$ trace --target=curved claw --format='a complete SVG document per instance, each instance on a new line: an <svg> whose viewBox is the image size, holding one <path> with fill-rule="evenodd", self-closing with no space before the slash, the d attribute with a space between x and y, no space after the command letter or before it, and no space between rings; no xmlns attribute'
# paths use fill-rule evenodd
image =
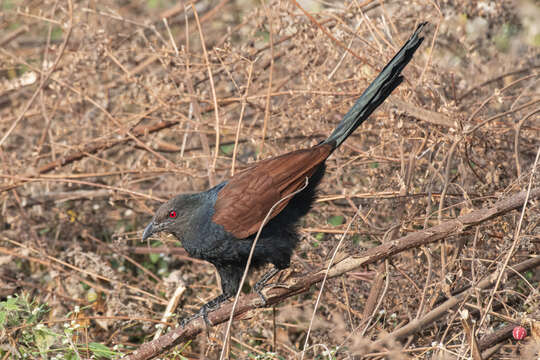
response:
<svg viewBox="0 0 540 360"><path fill-rule="evenodd" d="M214 325L209 321L208 314L208 309L206 306L202 306L200 310L195 314L191 316L182 319L179 324L183 329L190 322L198 318L202 317L204 321L207 326L211 327Z"/></svg>
<svg viewBox="0 0 540 360"><path fill-rule="evenodd" d="M262 294L262 289L267 286L266 284L262 286L254 286L254 289L256 293L257 293L260 298L262 302L262 306L265 307L267 304L267 300L263 293Z"/></svg>
<svg viewBox="0 0 540 360"><path fill-rule="evenodd" d="M259 286L255 285L254 288L255 292L258 294L261 299L263 304L262 305L264 308L267 304L267 300L263 293L262 292L263 289L282 288L289 289L290 287L284 284L274 283L270 283L272 284L263 284Z"/></svg>
<svg viewBox="0 0 540 360"><path fill-rule="evenodd" d="M254 285L254 289L261 299L263 304L262 303L263 308L267 304L267 300L263 293L262 294L262 289L269 287L271 288L279 286L281 285L276 284L268 284L267 282L277 274L277 273L281 270L275 267L263 275L261 279Z"/></svg>
<svg viewBox="0 0 540 360"><path fill-rule="evenodd" d="M210 301L203 305L197 313L189 317L185 318L180 321L180 325L183 327L193 320L203 316L206 325L210 327L214 325L209 321L208 316L208 312L218 309L224 301L226 301L231 295L228 293L223 293Z"/></svg>

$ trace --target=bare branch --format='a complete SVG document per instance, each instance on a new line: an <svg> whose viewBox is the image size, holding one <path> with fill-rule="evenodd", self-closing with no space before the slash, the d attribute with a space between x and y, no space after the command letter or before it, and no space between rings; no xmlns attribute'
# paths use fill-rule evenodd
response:
<svg viewBox="0 0 540 360"><path fill-rule="evenodd" d="M341 259L327 271L323 268L309 274L294 278L287 284L287 288L279 287L268 289L265 295L269 306L279 303L292 296L305 292L313 285L323 280L327 272L329 278L336 277L364 265L371 264L409 249L435 242L446 237L460 233L468 227L478 225L491 219L523 206L528 193L524 191L515 195L497 202L491 207L479 209L428 229L412 233L404 237L383 244L358 255L342 254ZM185 328L178 327L162 337L144 344L126 359L132 360L148 359L160 354L181 342L195 337L206 329L203 319L198 319L188 324ZM261 306L261 300L257 294L250 294L239 299L235 313L235 319ZM228 304L208 314L209 321L215 325L225 322L229 318L232 304ZM532 200L540 197L540 187L530 191L528 199ZM479 286L487 286L493 283L491 277L480 282ZM531 260L534 266L540 265L540 257L527 260L528 267ZM431 318L429 313L422 319ZM450 300L455 301L460 297L454 297Z"/></svg>

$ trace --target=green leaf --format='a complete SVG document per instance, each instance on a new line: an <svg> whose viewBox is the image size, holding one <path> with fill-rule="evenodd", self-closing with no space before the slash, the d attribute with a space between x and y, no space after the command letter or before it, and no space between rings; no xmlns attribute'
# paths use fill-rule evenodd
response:
<svg viewBox="0 0 540 360"><path fill-rule="evenodd" d="M98 357L104 357L110 359L114 358L115 357L123 355L122 353L114 351L110 349L106 346L102 344L93 342L88 344L88 348L92 353Z"/></svg>
<svg viewBox="0 0 540 360"><path fill-rule="evenodd" d="M155 264L159 261L160 257L160 255L155 253L153 253L149 255L150 261L154 264Z"/></svg>
<svg viewBox="0 0 540 360"><path fill-rule="evenodd" d="M337 226L342 225L345 221L345 220L344 216L340 215L333 215L335 216L331 216L328 220L328 222L330 225Z"/></svg>
<svg viewBox="0 0 540 360"><path fill-rule="evenodd" d="M377 162L372 162L374 163L370 163L369 166L371 169L375 169L379 168L379 163Z"/></svg>
<svg viewBox="0 0 540 360"><path fill-rule="evenodd" d="M8 298L7 301L0 303L0 309L3 308L8 311L17 311L21 310L20 306L18 304L18 297L11 297L13 298Z"/></svg>
<svg viewBox="0 0 540 360"><path fill-rule="evenodd" d="M49 350L54 343L56 338L58 335L51 331L47 328L37 328L37 325L34 329L34 337L36 346L42 356Z"/></svg>
<svg viewBox="0 0 540 360"><path fill-rule="evenodd" d="M321 241L324 239L325 234L321 232L319 232L314 235L314 236L316 240Z"/></svg>
<svg viewBox="0 0 540 360"><path fill-rule="evenodd" d="M220 147L220 151L224 153L226 155L231 156L233 153L234 148L234 144L229 144L225 145L221 145Z"/></svg>

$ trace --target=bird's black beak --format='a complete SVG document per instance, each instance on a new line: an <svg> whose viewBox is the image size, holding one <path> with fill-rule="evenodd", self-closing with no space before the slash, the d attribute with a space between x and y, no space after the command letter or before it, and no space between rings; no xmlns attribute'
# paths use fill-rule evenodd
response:
<svg viewBox="0 0 540 360"><path fill-rule="evenodd" d="M155 233L154 224L153 222L150 222L145 229L143 233L142 240L143 241L144 241L148 238L153 234Z"/></svg>

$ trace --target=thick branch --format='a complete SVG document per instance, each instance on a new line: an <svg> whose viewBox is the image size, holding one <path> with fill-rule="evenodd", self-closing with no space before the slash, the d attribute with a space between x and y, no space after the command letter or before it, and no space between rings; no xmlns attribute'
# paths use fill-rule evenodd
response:
<svg viewBox="0 0 540 360"><path fill-rule="evenodd" d="M491 219L523 206L528 194L524 191L515 195L497 202L491 207L480 209L428 229L412 233L404 237L386 243L366 251L360 255L343 255L329 270L329 277L336 277L365 265L370 264L389 257L409 249L432 243L441 239L461 232L468 227L480 224ZM195 337L204 330L205 325L203 319L199 319L190 323L184 328L179 327L153 341L144 344L136 351L126 358L132 360L148 359L160 354L181 342ZM322 269L310 274L293 279L287 288L277 287L269 289L266 293L268 305L277 304L287 298L307 291L312 285L322 281L326 270ZM236 308L235 317L239 317L249 311L261 306L261 300L257 294L251 294L240 298ZM228 320L232 304L227 304L209 314L208 318L212 324L219 324ZM532 190L529 195L529 200L540 198L540 188Z"/></svg>

